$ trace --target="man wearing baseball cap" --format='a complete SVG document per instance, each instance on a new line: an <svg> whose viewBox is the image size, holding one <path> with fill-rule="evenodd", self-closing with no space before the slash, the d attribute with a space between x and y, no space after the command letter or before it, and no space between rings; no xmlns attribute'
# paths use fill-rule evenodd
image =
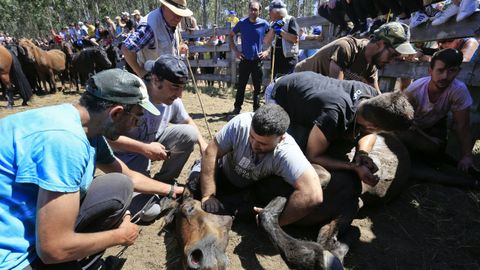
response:
<svg viewBox="0 0 480 270"><path fill-rule="evenodd" d="M169 54L178 55L187 49L185 44L180 44L180 35L178 25L183 17L193 16L193 12L187 8L186 0L159 0L161 6L152 11L142 18L137 29L129 35L123 42L122 51L125 57L126 62L137 75L143 78L147 73L144 66L147 60L155 60L161 55Z"/></svg>
<svg viewBox="0 0 480 270"><path fill-rule="evenodd" d="M3 220L0 224L0 269L79 269L100 256L93 256L88 260L82 259L95 254L100 254L107 248L118 245L132 245L138 235L138 227L130 221L130 213L126 211L130 203L133 190L166 195L173 187L151 179L131 170L121 161L114 156L105 139L114 140L137 124L143 113L143 108L150 113L159 115L158 111L149 101L145 85L137 76L118 69L113 69L96 74L88 81L87 89L77 104L67 104L45 107L11 115L0 120L0 161L0 197L0 211ZM95 167L102 170L106 174L94 178ZM172 193L181 194L183 188L176 188Z"/></svg>
<svg viewBox="0 0 480 270"><path fill-rule="evenodd" d="M207 145L198 128L187 112L180 98L188 79L187 67L179 57L171 55L162 55L155 61L148 61L145 68L149 71L146 82L150 100L159 111L161 115L157 115L147 112L143 115L142 124L128 132L126 136L122 136L117 140L110 143L118 157L131 169L146 175L150 175L150 162L163 160L162 168L153 178L164 182L173 183L175 178L179 176L196 143L198 143L202 154ZM159 212L152 211L147 211L142 220L147 221L156 217Z"/></svg>
<svg viewBox="0 0 480 270"><path fill-rule="evenodd" d="M323 47L315 54L297 64L294 72L307 71L313 71L337 79L357 80L368 84L374 87L379 91L378 78L377 70L389 63L398 56L403 55L415 54L416 52L410 43L410 32L409 27L405 24L397 22L392 22L383 25L378 29L374 33L369 39L359 39L349 36L338 39Z"/></svg>

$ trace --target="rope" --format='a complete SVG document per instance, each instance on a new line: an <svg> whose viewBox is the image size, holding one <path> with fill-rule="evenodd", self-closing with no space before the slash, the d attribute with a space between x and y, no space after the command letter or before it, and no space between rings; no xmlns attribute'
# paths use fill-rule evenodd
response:
<svg viewBox="0 0 480 270"><path fill-rule="evenodd" d="M210 128L208 123L206 113L203 104L200 94L200 92L197 86L193 71L192 70L189 59L186 56L187 65L192 78L192 80L195 92L198 98L201 108L204 118L205 123L209 134L209 139L212 140L213 138ZM188 56L188 52L187 55Z"/></svg>
<svg viewBox="0 0 480 270"><path fill-rule="evenodd" d="M273 82L274 78L275 61L276 42L277 38L275 33L274 33L273 50L272 58L271 73L270 82Z"/></svg>

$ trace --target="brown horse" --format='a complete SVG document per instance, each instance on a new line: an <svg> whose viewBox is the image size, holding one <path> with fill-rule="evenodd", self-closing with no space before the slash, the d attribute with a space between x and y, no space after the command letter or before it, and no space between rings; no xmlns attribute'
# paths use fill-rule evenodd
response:
<svg viewBox="0 0 480 270"><path fill-rule="evenodd" d="M176 234L179 252L182 258L175 269L223 270L228 268L228 258L225 252L228 245L228 234L233 222L233 217L226 215L217 215L205 212L201 206L201 202L197 199L199 190L199 171L192 171L186 185L182 198L177 201L171 201L165 209L169 212L164 218L167 224L175 220Z"/></svg>
<svg viewBox="0 0 480 270"><path fill-rule="evenodd" d="M16 56L10 53L10 51L3 46L0 45L0 80L2 87L5 91L4 94L8 102L7 108L12 108L14 104L13 98L14 86L16 86L20 93L23 99L22 105L27 105L27 102L32 95L32 91L30 86L25 76L22 71L21 66Z"/></svg>
<svg viewBox="0 0 480 270"><path fill-rule="evenodd" d="M30 40L24 38L19 40L19 45L26 51L29 61L34 64L40 79L43 83L44 89L47 89L46 84L48 83L50 87L50 93L56 93L55 74L60 73L64 71L66 67L66 55L62 51L54 49L55 50L45 51L38 47Z"/></svg>

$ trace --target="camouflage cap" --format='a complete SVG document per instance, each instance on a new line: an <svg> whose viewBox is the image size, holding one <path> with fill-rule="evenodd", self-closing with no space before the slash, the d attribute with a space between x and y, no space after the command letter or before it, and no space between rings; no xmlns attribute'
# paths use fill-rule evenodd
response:
<svg viewBox="0 0 480 270"><path fill-rule="evenodd" d="M374 31L374 37L385 41L395 49L398 53L403 54L415 54L416 52L412 45L410 43L410 33L409 26L405 24L397 22L390 22L392 23L387 23L383 25Z"/></svg>

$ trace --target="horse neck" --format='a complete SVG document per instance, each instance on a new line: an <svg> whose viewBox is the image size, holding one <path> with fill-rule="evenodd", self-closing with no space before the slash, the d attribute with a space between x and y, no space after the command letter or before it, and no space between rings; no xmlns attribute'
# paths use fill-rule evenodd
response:
<svg viewBox="0 0 480 270"><path fill-rule="evenodd" d="M46 52L44 50L40 48L35 45L33 45L33 49L34 59L35 57L36 61L39 61L41 56Z"/></svg>

